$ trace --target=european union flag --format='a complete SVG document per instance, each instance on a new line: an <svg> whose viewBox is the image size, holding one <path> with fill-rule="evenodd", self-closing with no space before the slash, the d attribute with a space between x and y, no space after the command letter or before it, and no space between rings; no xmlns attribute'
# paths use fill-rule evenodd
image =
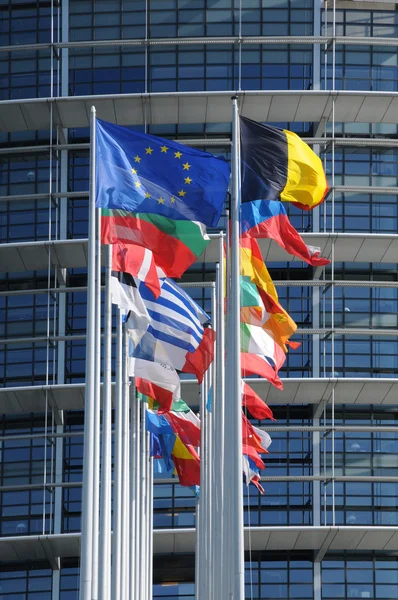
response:
<svg viewBox="0 0 398 600"><path fill-rule="evenodd" d="M174 220L198 221L208 226L216 227L222 211L229 183L230 169L226 161L204 152L158 137L137 132L99 120L96 121L96 206L108 209L118 209L134 212L158 214Z"/></svg>

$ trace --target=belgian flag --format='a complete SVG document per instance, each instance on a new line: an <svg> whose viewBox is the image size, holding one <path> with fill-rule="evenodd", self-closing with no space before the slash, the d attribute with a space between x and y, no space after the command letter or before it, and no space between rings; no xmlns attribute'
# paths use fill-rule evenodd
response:
<svg viewBox="0 0 398 600"><path fill-rule="evenodd" d="M271 238L290 254L294 255L313 266L323 266L329 264L329 260L320 256L320 247L307 246L289 220L283 202L288 201L305 210L311 210L325 199L328 187L322 164L319 158L295 133L259 123L240 116L241 158L241 236L251 238Z"/></svg>
<svg viewBox="0 0 398 600"><path fill-rule="evenodd" d="M327 183L321 160L299 136L292 132L256 122L244 117L240 117L242 182L242 203L260 200L278 200L291 202L303 210L310 210L322 203L328 190Z"/></svg>

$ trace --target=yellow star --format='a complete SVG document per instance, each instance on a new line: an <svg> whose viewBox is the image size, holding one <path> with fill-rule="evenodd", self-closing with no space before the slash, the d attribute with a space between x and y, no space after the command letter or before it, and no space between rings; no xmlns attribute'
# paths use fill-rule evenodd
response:
<svg viewBox="0 0 398 600"><path fill-rule="evenodd" d="M135 162L140 163L141 159L137 154L134 158Z"/></svg>
<svg viewBox="0 0 398 600"><path fill-rule="evenodd" d="M184 197L186 195L186 191L182 190L178 192L178 194L180 197Z"/></svg>
<svg viewBox="0 0 398 600"><path fill-rule="evenodd" d="M148 199L152 197L150 195L147 191L145 194L145 198L149 198Z"/></svg>
<svg viewBox="0 0 398 600"><path fill-rule="evenodd" d="M133 174L137 174L137 170L133 168L132 167L132 172Z"/></svg>
<svg viewBox="0 0 398 600"><path fill-rule="evenodd" d="M192 181L192 179L188 177L184 179L184 180L186 184L190 184Z"/></svg>
<svg viewBox="0 0 398 600"><path fill-rule="evenodd" d="M164 146L161 147L161 152L163 153L167 153L168 147Z"/></svg>
<svg viewBox="0 0 398 600"><path fill-rule="evenodd" d="M147 154L151 155L153 151L154 150L150 147L149 147L145 149L146 153Z"/></svg>
<svg viewBox="0 0 398 600"><path fill-rule="evenodd" d="M142 187L141 186L141 182L139 181L135 181L135 186L138 188Z"/></svg>
<svg viewBox="0 0 398 600"><path fill-rule="evenodd" d="M183 169L185 170L189 170L189 169L191 165L187 162L183 164Z"/></svg>
<svg viewBox="0 0 398 600"><path fill-rule="evenodd" d="M179 158L178 159L182 157L182 153L178 151L173 154L175 154L175 158Z"/></svg>
<svg viewBox="0 0 398 600"><path fill-rule="evenodd" d="M164 204L165 201L163 197L159 197L158 202L160 204Z"/></svg>
<svg viewBox="0 0 398 600"><path fill-rule="evenodd" d="M173 203L175 203L176 200L174 196L171 196L170 198L170 202Z"/></svg>

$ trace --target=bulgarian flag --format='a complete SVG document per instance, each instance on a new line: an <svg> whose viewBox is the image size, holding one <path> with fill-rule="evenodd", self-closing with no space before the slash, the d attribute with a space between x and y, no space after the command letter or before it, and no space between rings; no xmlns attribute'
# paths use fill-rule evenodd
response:
<svg viewBox="0 0 398 600"><path fill-rule="evenodd" d="M155 264L163 270L166 277L180 278L183 274L198 258L204 251L210 241L204 225L196 221L184 220L174 220L158 214L144 213L133 213L122 210L102 209L101 228L101 240L103 244L122 244L126 247L131 244L145 248L152 252Z"/></svg>
<svg viewBox="0 0 398 600"><path fill-rule="evenodd" d="M246 407L255 418L260 420L265 419L270 419L274 421L272 410L268 406L254 390L246 383L242 380L241 382L242 406Z"/></svg>

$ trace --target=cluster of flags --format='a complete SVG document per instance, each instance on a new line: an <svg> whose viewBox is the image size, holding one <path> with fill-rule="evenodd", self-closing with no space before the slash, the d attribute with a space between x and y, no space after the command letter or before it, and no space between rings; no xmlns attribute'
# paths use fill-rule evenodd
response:
<svg viewBox="0 0 398 600"><path fill-rule="evenodd" d="M215 333L210 324L210 318L172 278L179 278L196 261L210 241L205 228L216 226L224 206L230 178L229 166L224 160L180 144L97 120L96 131L96 206L101 209L101 242L112 245L112 302L122 309L129 338L130 376L134 376L138 398L147 403L146 422L151 435L151 453L165 470L177 473L181 484L197 489L200 479L200 420L181 398L180 372L195 375L199 384L214 358ZM323 201L328 189L321 161L295 133L257 123L241 116L241 194L240 281L241 359L242 377L262 376L280 389L284 389L278 373L284 363L288 347L296 349L299 344L290 339L298 327L279 302L276 290L262 257L257 238L271 238L289 253L314 266L326 265L330 261L320 256L320 249L307 246L288 218L283 202L291 202L304 210L310 210ZM262 492L259 471L265 467L261 455L267 453L272 438L262 430L253 426L242 411L243 469L247 484L251 482ZM242 378L242 406L256 419L274 419L271 409Z"/></svg>

